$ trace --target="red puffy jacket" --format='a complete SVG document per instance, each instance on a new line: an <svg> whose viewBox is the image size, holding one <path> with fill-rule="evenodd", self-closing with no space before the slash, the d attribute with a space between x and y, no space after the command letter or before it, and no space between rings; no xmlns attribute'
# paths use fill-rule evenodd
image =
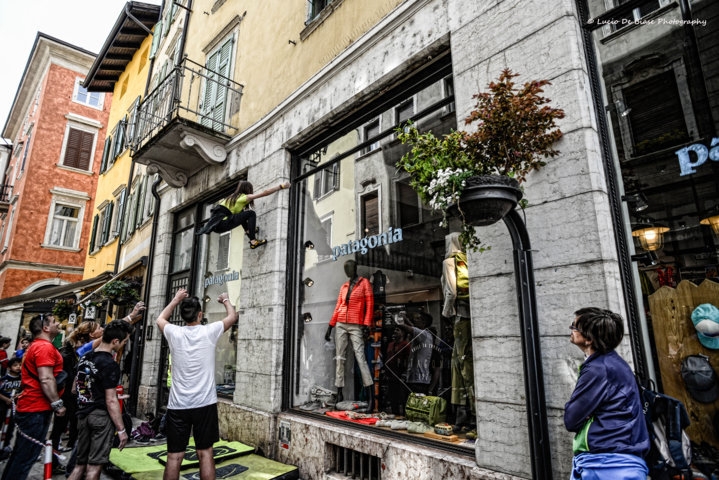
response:
<svg viewBox="0 0 719 480"><path fill-rule="evenodd" d="M350 294L349 305L347 302L347 292L349 288L349 281L344 283L340 289L337 303L329 325L334 327L338 321L341 323L364 325L369 327L372 323L374 306L374 301L372 287L368 279L361 276L353 288Z"/></svg>

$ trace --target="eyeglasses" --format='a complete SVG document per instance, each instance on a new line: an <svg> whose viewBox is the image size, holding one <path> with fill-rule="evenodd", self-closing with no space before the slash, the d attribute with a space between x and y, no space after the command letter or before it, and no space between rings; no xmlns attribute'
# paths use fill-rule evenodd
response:
<svg viewBox="0 0 719 480"><path fill-rule="evenodd" d="M579 329L573 324L572 323L569 327L570 330L575 331L579 331Z"/></svg>

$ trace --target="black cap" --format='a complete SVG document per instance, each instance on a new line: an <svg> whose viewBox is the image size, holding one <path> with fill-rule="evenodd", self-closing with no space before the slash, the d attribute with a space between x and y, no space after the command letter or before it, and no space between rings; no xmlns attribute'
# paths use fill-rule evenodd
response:
<svg viewBox="0 0 719 480"><path fill-rule="evenodd" d="M706 355L690 355L683 360L681 371L687 390L694 399L702 403L711 403L719 398L719 380L716 373L710 364Z"/></svg>

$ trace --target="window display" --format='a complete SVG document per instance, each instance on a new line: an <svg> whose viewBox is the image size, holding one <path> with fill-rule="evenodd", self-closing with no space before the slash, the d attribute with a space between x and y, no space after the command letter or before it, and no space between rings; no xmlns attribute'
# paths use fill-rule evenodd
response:
<svg viewBox="0 0 719 480"><path fill-rule="evenodd" d="M417 92L409 92L391 108L372 116L366 122L334 136L333 140L300 160L304 169L292 188L298 191L300 216L297 220L297 297L298 310L294 334L292 409L375 427L380 431L391 431L462 447L473 452L477 424L474 415L474 382L467 275L456 275L455 261L462 263L456 235L439 226L440 214L431 211L408 185L408 176L396 167L397 160L409 149L396 138L395 128L417 111L424 112L414 121L419 129L441 135L456 127L455 113L445 107L452 80L442 79Z"/></svg>

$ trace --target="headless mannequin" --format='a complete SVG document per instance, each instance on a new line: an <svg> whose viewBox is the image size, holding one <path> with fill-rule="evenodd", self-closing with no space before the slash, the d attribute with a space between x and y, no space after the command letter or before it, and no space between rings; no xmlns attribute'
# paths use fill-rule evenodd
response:
<svg viewBox="0 0 719 480"><path fill-rule="evenodd" d="M357 263L353 260L348 260L344 265L344 270L349 280L342 285L335 310L325 335L325 340L329 342L334 325L338 327L335 335L336 345L336 384L338 401L343 401L344 368L347 352L351 344L354 354L356 363L362 375L362 380L371 409L373 403L374 383L364 353L364 346L373 313L374 302L371 283L365 278L357 275Z"/></svg>
<svg viewBox="0 0 719 480"><path fill-rule="evenodd" d="M475 405L473 359L469 300L457 299L457 293L455 263L455 254L462 251L458 233L450 233L445 238L446 254L443 263L443 272L441 280L444 295L443 316L453 319L453 326L454 342L452 356L452 388L451 403L456 406L457 413L455 423L455 429L460 431L463 426L469 428L476 424L475 415Z"/></svg>

